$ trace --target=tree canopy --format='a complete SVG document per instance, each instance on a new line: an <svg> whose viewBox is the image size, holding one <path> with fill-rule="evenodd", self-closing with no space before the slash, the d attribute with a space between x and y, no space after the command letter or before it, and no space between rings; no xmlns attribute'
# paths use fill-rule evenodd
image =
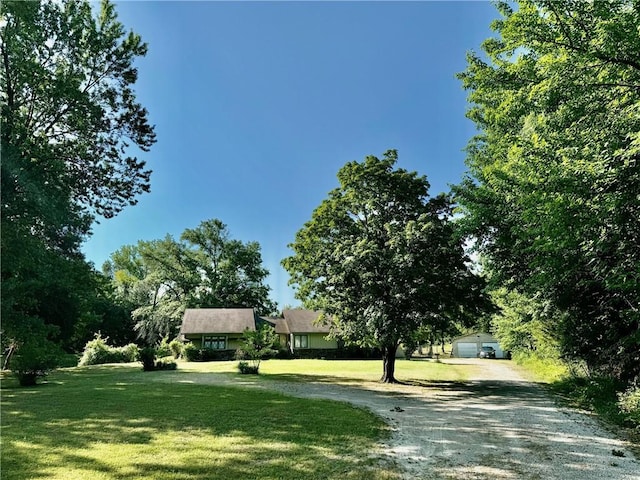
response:
<svg viewBox="0 0 640 480"><path fill-rule="evenodd" d="M94 11L89 1L77 0L23 2L10 0L2 2L2 25L0 33L0 84L2 127L0 136L2 152L0 202L1 207L2 299L3 342L27 338L39 333L53 339L69 340L74 322L90 314L92 290L98 283L80 251L80 243L90 232L90 226L96 216L112 217L128 205L135 204L139 195L149 190L150 172L135 155L136 150L147 151L155 141L153 127L148 123L147 112L137 101L133 88L137 78L135 59L146 54L147 47L134 32L127 33L117 19L114 6L106 0Z"/></svg>
<svg viewBox="0 0 640 480"><path fill-rule="evenodd" d="M430 199L428 195L429 185L425 177L395 167L398 152L389 149L381 160L371 155L362 162L348 162L338 173L339 185L314 211L311 218L296 235L295 241L290 245L294 254L282 261L291 276L290 283L296 286L296 296L309 307L333 316L337 320L332 334L354 344L380 347L383 352L384 373L381 381L394 382L395 352L402 339L409 341L413 333L422 325L436 325L456 319L470 318L481 305L483 282L469 270L461 241L454 235L449 198L443 195Z"/></svg>
<svg viewBox="0 0 640 480"><path fill-rule="evenodd" d="M461 205L467 231L476 237L497 285L503 285L537 299L539 305L551 305L565 314L556 329L565 356L585 360L593 368L628 379L640 373L640 62L640 6L636 1L584 1L521 0L513 10L509 2L497 3L503 18L492 24L497 36L483 43L488 60L470 53L466 71L460 75L472 106L467 114L481 132L469 143L467 161L471 173L455 191Z"/></svg>
<svg viewBox="0 0 640 480"><path fill-rule="evenodd" d="M218 219L203 221L195 229L186 229L182 234L179 241L168 235L164 239L138 242L136 246L124 246L112 254L110 260L105 263L103 271L113 282L120 302L129 306L140 336L151 344L161 338L175 336L185 308L256 308L260 314L270 314L277 307L269 298L269 287L265 283L269 272L263 267L259 243L255 242L243 242L230 238L227 227Z"/></svg>

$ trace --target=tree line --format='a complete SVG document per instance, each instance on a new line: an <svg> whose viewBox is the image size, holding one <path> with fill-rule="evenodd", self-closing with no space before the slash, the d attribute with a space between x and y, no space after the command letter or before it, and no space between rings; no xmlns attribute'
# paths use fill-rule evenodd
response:
<svg viewBox="0 0 640 480"><path fill-rule="evenodd" d="M544 352L585 363L590 370L630 382L640 376L640 32L640 7L634 1L583 1L521 0L496 3L500 17L491 26L496 35L483 43L483 54L470 53L460 79L469 96L469 116L479 130L467 147L468 174L449 193L430 197L427 178L397 167L397 150L347 163L338 173L339 184L315 210L290 245L293 255L282 260L300 301L333 319L332 334L346 342L379 347L384 353L382 381L394 382L395 348L458 329L485 326L494 332L508 349ZM222 220L207 220L181 234L121 247L98 273L79 252L96 219L113 217L150 189L150 172L144 160L156 139L145 108L137 102L134 89L138 74L133 61L146 54L148 45L118 22L114 4L104 0L95 12L85 0L2 2L2 120L1 209L2 347L7 352L46 352L76 350L99 330L123 344L134 339L149 344L176 333L184 308L247 306L266 314L274 312L258 243L233 240ZM472 265L467 246L474 245L480 264Z"/></svg>

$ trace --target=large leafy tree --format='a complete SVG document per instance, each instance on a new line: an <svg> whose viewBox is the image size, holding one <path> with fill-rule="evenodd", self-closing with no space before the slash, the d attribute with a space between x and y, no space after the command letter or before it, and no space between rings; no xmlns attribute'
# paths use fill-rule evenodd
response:
<svg viewBox="0 0 640 480"><path fill-rule="evenodd" d="M3 340L15 343L35 335L45 335L54 340L67 340L73 330L72 325L90 304L87 289L95 284L93 274L79 250L82 240L89 234L91 223L96 216L112 217L127 205L134 204L138 195L149 189L149 173L144 163L131 154L135 148L145 151L156 141L153 129L148 123L146 110L137 102L132 88L138 76L133 61L146 53L147 47L135 33L127 33L117 20L113 4L104 0L94 12L90 3L82 0L46 1L9 1L1 2L2 24L0 35L0 85L2 124L0 137L2 150L1 185L2 259L1 263Z"/></svg>
<svg viewBox="0 0 640 480"><path fill-rule="evenodd" d="M217 219L203 221L197 228L184 230L179 241L168 235L163 240L141 241L135 246L124 246L112 254L102 270L113 280L120 303L130 308L139 334L144 340L152 343L163 337L175 335L185 308L247 307L256 308L259 313L266 314L273 312L276 306L269 298L269 287L264 283L269 272L263 267L259 244L255 242L244 242L230 238L227 226Z"/></svg>
<svg viewBox="0 0 640 480"><path fill-rule="evenodd" d="M383 382L395 382L395 350L404 339L409 343L419 326L428 325L441 329L447 321L473 318L482 305L482 281L469 270L462 244L454 234L449 200L444 195L428 198L429 185L425 177L395 167L397 152L390 149L381 160L371 155L362 162L348 162L338 173L340 186L332 191L313 213L311 218L297 234L294 242L290 246L295 254L283 260L283 265L291 275L291 283L297 287L296 295L310 308L321 310L336 319L332 334L350 343L379 347L383 353Z"/></svg>
<svg viewBox="0 0 640 480"><path fill-rule="evenodd" d="M586 360L591 367L627 379L640 373L640 127L640 6L636 1L584 1L521 0L514 11L508 2L497 3L503 18L492 25L498 36L483 43L488 60L471 53L466 71L460 75L472 105L468 115L481 131L469 144L467 162L471 173L457 190L468 231L481 240L477 243L486 255L497 282L566 312L557 329L565 355Z"/></svg>

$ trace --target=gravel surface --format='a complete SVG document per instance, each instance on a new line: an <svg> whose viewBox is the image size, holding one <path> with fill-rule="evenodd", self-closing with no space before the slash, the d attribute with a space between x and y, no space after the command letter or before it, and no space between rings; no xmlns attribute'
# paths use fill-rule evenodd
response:
<svg viewBox="0 0 640 480"><path fill-rule="evenodd" d="M640 463L628 448L628 444L604 429L591 417L557 405L543 389L525 380L513 369L509 361L469 359L446 359L445 363L482 364L482 372L465 383L443 383L422 386L369 384L366 389L326 383L263 382L259 384L247 382L245 386L267 388L298 397L321 398L343 401L366 408L383 418L393 429L392 437L375 454L398 463L406 479L526 479L544 479L581 480L585 479L640 480ZM206 382L239 384L223 375L207 374Z"/></svg>

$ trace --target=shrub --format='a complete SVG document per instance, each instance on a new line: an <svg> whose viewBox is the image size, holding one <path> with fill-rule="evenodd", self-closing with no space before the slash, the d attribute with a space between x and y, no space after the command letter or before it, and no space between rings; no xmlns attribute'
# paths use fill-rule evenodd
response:
<svg viewBox="0 0 640 480"><path fill-rule="evenodd" d="M250 365L249 362L245 361L240 361L238 365L239 372L242 374L258 374L259 372L259 365Z"/></svg>
<svg viewBox="0 0 640 480"><path fill-rule="evenodd" d="M261 360L274 357L278 353L279 343L277 334L267 325L265 325L254 331L247 329L243 332L243 341L241 346L236 352L236 358L242 360L239 364L240 373L252 373L257 374Z"/></svg>
<svg viewBox="0 0 640 480"><path fill-rule="evenodd" d="M235 352L232 350L224 350L202 349L198 349L195 345L188 343L183 346L183 353L184 357L187 361L194 362L220 361L234 360Z"/></svg>
<svg viewBox="0 0 640 480"><path fill-rule="evenodd" d="M32 386L36 384L38 378L42 378L46 376L48 372L56 367L61 353L56 345L45 339L30 339L21 345L12 356L10 362L10 368L22 386Z"/></svg>
<svg viewBox="0 0 640 480"><path fill-rule="evenodd" d="M138 347L132 343L122 347L113 347L108 345L105 338L104 340L100 334L96 334L94 339L86 343L81 359L78 364L80 366L95 365L109 363L127 363L137 361L138 357Z"/></svg>
<svg viewBox="0 0 640 480"><path fill-rule="evenodd" d="M169 343L168 343L166 338L163 338L160 343L156 349L156 356L160 358L171 356L173 355L173 353Z"/></svg>
<svg viewBox="0 0 640 480"><path fill-rule="evenodd" d="M183 348L183 353L186 360L191 362L194 361L201 361L199 353L200 351L195 345L191 343L187 343Z"/></svg>
<svg viewBox="0 0 640 480"><path fill-rule="evenodd" d="M640 426L640 386L635 385L630 387L624 392L618 394L618 405L620 409L626 416L626 419L634 423L638 426Z"/></svg>
<svg viewBox="0 0 640 480"><path fill-rule="evenodd" d="M169 346L172 353L175 359L181 358L183 356L183 352L184 344L175 338L174 340L169 343Z"/></svg>
<svg viewBox="0 0 640 480"><path fill-rule="evenodd" d="M174 361L169 360L165 359L159 359L155 364L154 369L157 370L176 370L177 368L177 363Z"/></svg>
<svg viewBox="0 0 640 480"><path fill-rule="evenodd" d="M139 350L139 354L140 362L142 363L144 371L151 371L155 370L156 362L155 363L156 356L156 352L155 348L151 347L145 347Z"/></svg>

